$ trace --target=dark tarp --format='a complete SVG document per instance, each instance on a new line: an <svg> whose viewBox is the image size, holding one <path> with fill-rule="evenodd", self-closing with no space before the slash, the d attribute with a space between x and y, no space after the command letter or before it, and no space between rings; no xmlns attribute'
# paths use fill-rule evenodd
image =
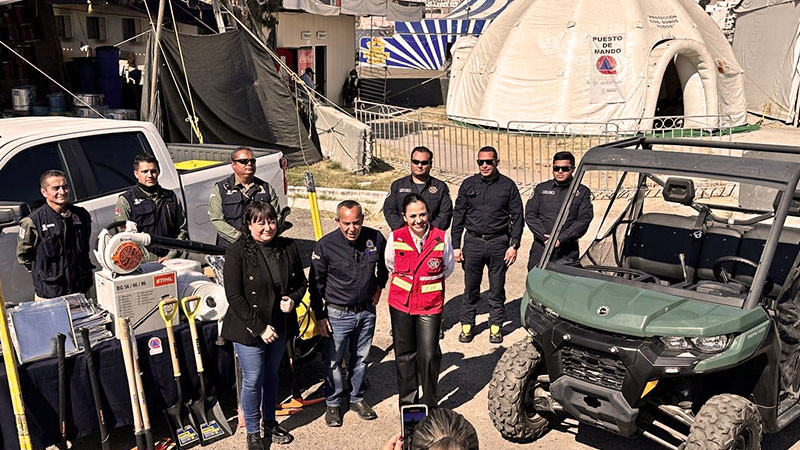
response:
<svg viewBox="0 0 800 450"><path fill-rule="evenodd" d="M204 142L280 149L292 165L310 164L321 160L321 154L308 137L308 130L298 114L292 94L277 74L275 62L249 35L240 30L221 34L198 36L180 34L180 43L195 110ZM163 119L163 135L166 142L197 143L197 137L193 137L186 110L191 111L181 57L174 32L164 30L162 36L162 54L160 58L159 81ZM165 59L169 67L163 65Z"/></svg>
<svg viewBox="0 0 800 450"><path fill-rule="evenodd" d="M57 357L21 365L18 369L28 427L34 449L44 448L57 443L60 439L58 411L59 407ZM167 344L166 329L137 335L136 341L150 419L156 430L163 429L164 418L161 411L176 401L177 393ZM128 387L119 340L111 339L93 346L92 351L100 381L104 408L104 416L109 430L131 424L133 420ZM67 438L72 440L98 431L98 424L83 351L66 358L67 394ZM218 323L214 322L199 322L198 330L207 381L218 393L229 393L235 385L235 377L232 345L216 346ZM185 323L175 328L180 365L183 369L182 382L184 402L200 390L189 328ZM0 360L0 448L7 450L18 450L19 446L6 373ZM149 339L158 336L163 349L161 353L150 354ZM114 431L113 448L121 448L124 441L129 449L131 444L119 438L120 432Z"/></svg>

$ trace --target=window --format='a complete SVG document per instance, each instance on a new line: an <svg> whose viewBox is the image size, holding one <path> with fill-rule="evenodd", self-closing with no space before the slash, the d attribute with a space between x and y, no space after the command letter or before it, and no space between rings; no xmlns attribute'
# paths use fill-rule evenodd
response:
<svg viewBox="0 0 800 450"><path fill-rule="evenodd" d="M72 32L72 25L70 16L62 15L55 15L55 22L57 34L60 39L70 39L73 37Z"/></svg>
<svg viewBox="0 0 800 450"><path fill-rule="evenodd" d="M103 17L86 17L87 38L89 39L102 41L106 40L106 19Z"/></svg>
<svg viewBox="0 0 800 450"><path fill-rule="evenodd" d="M4 201L25 202L33 209L43 204L44 200L40 192L39 178L44 171L54 169L66 171L61 158L57 143L48 143L26 149L11 158L0 171L0 200ZM74 192L72 193L74 201Z"/></svg>
<svg viewBox="0 0 800 450"><path fill-rule="evenodd" d="M98 191L89 194L93 196L99 196L122 190L135 184L136 180L133 174L133 161L136 155L143 153L153 154L143 135L137 132L129 132L94 136L79 138L78 141L92 170Z"/></svg>
<svg viewBox="0 0 800 450"><path fill-rule="evenodd" d="M133 39L140 31L139 20L132 18L122 18L122 26L123 40ZM134 41L138 43L141 39L137 37Z"/></svg>

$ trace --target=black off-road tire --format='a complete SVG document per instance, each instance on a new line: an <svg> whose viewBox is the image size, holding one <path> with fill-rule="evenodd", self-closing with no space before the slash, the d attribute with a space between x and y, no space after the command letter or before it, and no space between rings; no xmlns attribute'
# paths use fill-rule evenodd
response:
<svg viewBox="0 0 800 450"><path fill-rule="evenodd" d="M537 374L541 373L540 366L542 359L530 338L526 338L507 349L495 367L488 394L488 404L489 414L495 427L505 439L515 442L530 442L543 436L549 428L550 418L536 413L530 417L526 414L525 399L525 393L530 387L530 383L535 383Z"/></svg>
<svg viewBox="0 0 800 450"><path fill-rule="evenodd" d="M699 411L691 428L684 449L689 450L727 450L731 449L744 450L760 450L761 446L762 430L761 416L753 403L738 395L722 394L713 397L707 401Z"/></svg>

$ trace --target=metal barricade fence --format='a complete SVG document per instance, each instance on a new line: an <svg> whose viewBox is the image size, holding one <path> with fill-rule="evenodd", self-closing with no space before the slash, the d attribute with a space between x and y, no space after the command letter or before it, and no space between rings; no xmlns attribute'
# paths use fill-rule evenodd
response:
<svg viewBox="0 0 800 450"><path fill-rule="evenodd" d="M730 116L693 116L616 119L605 122L557 122L513 121L502 127L495 121L465 117L450 116L422 109L412 109L368 102L358 101L355 108L356 118L371 127L373 155L381 159L406 163L414 146L426 146L433 151L435 168L451 176L468 176L477 172L476 159L477 151L483 146L492 146L497 150L500 161L500 171L522 186L530 186L552 177L552 157L558 151L571 151L578 161L592 147L639 134L660 137L715 139L729 139L733 129ZM616 173L594 172L583 182L596 193L612 190L618 181ZM673 150L691 151L677 147Z"/></svg>

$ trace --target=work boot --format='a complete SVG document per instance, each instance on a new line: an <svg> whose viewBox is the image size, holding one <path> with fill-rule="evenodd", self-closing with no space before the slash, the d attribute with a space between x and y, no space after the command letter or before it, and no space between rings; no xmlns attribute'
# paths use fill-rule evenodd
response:
<svg viewBox="0 0 800 450"><path fill-rule="evenodd" d="M472 333L472 326L468 324L462 324L462 329L458 339L462 343L468 343L472 341L474 337Z"/></svg>
<svg viewBox="0 0 800 450"><path fill-rule="evenodd" d="M326 410L325 419L326 425L329 427L342 427L342 417L341 412L339 406L328 406Z"/></svg>
<svg viewBox="0 0 800 450"><path fill-rule="evenodd" d="M263 424L264 431L265 437L271 437L271 442L277 444L290 444L293 440L293 436L286 429L279 425L277 421L273 420L272 421L268 421Z"/></svg>
<svg viewBox="0 0 800 450"><path fill-rule="evenodd" d="M262 439L259 433L248 433L246 439L247 446L247 450L265 450L264 444Z"/></svg>
<svg viewBox="0 0 800 450"><path fill-rule="evenodd" d="M354 402L350 404L350 410L354 411L358 414L361 419L366 420L375 420L378 416L372 408L367 402L363 400L359 402Z"/></svg>
<svg viewBox="0 0 800 450"><path fill-rule="evenodd" d="M490 334L489 339L490 343L495 344L499 344L503 342L503 336L499 325L490 325Z"/></svg>

